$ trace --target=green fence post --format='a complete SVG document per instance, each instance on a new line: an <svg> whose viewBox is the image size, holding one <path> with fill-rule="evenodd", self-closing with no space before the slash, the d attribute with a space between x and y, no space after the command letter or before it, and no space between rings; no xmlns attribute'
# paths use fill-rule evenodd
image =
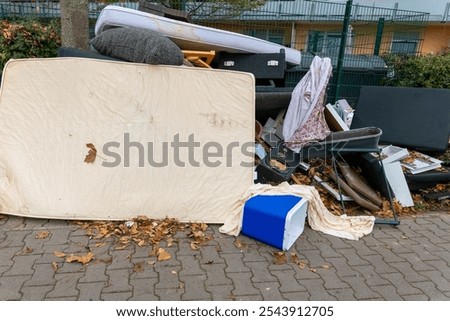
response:
<svg viewBox="0 0 450 321"><path fill-rule="evenodd" d="M336 82L335 93L334 97L335 101L339 100L340 90L340 86L342 75L343 64L346 44L351 13L353 2L353 0L348 0L346 4L344 19L339 51L336 73Z"/></svg>
<svg viewBox="0 0 450 321"><path fill-rule="evenodd" d="M313 53L317 53L318 49L319 33L319 31L314 31L313 38L313 42L312 51Z"/></svg>
<svg viewBox="0 0 450 321"><path fill-rule="evenodd" d="M377 30L374 48L374 55L376 56L380 55L379 54L381 43L384 27L385 18L381 17L378 21Z"/></svg>

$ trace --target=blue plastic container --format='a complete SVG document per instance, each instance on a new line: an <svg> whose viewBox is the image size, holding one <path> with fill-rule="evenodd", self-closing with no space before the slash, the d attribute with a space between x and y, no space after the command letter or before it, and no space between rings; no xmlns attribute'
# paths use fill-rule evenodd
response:
<svg viewBox="0 0 450 321"><path fill-rule="evenodd" d="M250 237L275 247L282 250L288 250L303 232L306 217L307 207L307 201L301 197L292 195L259 195L251 198L245 203L243 212L242 225L242 233Z"/></svg>

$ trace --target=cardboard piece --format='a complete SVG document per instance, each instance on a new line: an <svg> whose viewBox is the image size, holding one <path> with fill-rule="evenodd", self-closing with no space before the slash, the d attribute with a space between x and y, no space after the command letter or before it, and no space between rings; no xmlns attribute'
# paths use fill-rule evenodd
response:
<svg viewBox="0 0 450 321"><path fill-rule="evenodd" d="M342 118L340 117L331 104L327 104L325 107L324 112L325 118L330 130L335 131L345 131L349 130L349 128Z"/></svg>
<svg viewBox="0 0 450 321"><path fill-rule="evenodd" d="M409 153L407 149L391 145L388 146L384 147L383 147L381 151L382 160L384 165L385 164L395 162L400 160L403 159L409 155Z"/></svg>
<svg viewBox="0 0 450 321"><path fill-rule="evenodd" d="M413 161L407 161L405 160L401 161L401 165L405 168L412 174L417 174L433 170L433 169L440 168L441 166L442 161L441 161L437 159L421 153L415 152Z"/></svg>
<svg viewBox="0 0 450 321"><path fill-rule="evenodd" d="M394 162L386 163L384 165L385 174L393 193L395 197L398 201L403 207L409 207L414 206L414 202L411 196L409 188L401 166L399 160Z"/></svg>

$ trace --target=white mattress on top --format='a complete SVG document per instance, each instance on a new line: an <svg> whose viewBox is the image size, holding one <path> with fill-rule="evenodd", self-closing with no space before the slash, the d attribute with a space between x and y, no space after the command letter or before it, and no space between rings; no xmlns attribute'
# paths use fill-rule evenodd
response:
<svg viewBox="0 0 450 321"><path fill-rule="evenodd" d="M285 50L286 61L293 64L300 64L301 58L301 52L295 49L290 48L261 39L233 32L194 24L175 20L152 14L136 10L113 5L109 5L103 9L97 20L94 33L98 34L102 32L105 28L113 26L145 28L159 32L165 35L178 45L182 50L208 50L225 51L235 53L276 53L283 49Z"/></svg>

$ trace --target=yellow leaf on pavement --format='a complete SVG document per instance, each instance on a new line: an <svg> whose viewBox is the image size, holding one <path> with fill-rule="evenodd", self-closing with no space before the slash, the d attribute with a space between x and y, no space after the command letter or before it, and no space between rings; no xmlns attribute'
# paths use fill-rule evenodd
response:
<svg viewBox="0 0 450 321"><path fill-rule="evenodd" d="M78 262L83 264L84 265L88 263L94 258L94 254L92 252L88 252L87 254L80 256L76 256L78 255L71 254L66 258L66 262L70 263L74 262Z"/></svg>
<svg viewBox="0 0 450 321"><path fill-rule="evenodd" d="M38 232L35 236L35 239L44 239L48 238L49 234L49 232L47 231L42 231Z"/></svg>
<svg viewBox="0 0 450 321"><path fill-rule="evenodd" d="M274 263L278 265L284 264L288 261L287 260L286 256L284 252L278 251L280 252L277 252L273 253L274 257Z"/></svg>
<svg viewBox="0 0 450 321"><path fill-rule="evenodd" d="M160 247L158 251L158 255L157 257L158 261L163 261L171 259L171 255L168 252L161 248Z"/></svg>
<svg viewBox="0 0 450 321"><path fill-rule="evenodd" d="M54 254L56 257L61 258L66 257L66 254L62 252L55 251Z"/></svg>
<svg viewBox="0 0 450 321"><path fill-rule="evenodd" d="M56 262L52 262L52 268L54 272L57 272L58 268L58 264Z"/></svg>

